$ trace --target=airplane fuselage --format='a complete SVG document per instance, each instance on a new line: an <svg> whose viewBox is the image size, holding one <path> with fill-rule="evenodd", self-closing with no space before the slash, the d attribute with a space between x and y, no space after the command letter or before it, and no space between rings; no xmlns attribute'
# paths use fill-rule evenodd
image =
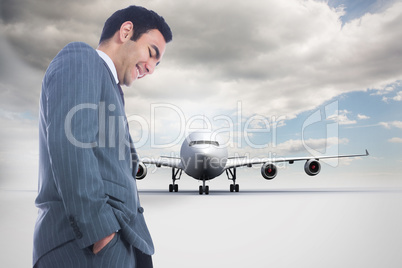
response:
<svg viewBox="0 0 402 268"><path fill-rule="evenodd" d="M222 147L219 142L213 139L211 141L211 133L196 132L191 134L186 138L181 147L180 156L182 163L184 172L188 175L199 180L210 180L222 174L225 169L228 156L228 152L226 147Z"/></svg>

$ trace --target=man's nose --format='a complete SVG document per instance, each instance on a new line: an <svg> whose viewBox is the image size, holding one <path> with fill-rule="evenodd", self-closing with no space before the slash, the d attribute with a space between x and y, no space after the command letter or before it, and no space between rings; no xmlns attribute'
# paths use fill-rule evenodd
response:
<svg viewBox="0 0 402 268"><path fill-rule="evenodd" d="M156 64L151 63L147 63L145 66L145 67L147 74L151 75L154 71L155 69Z"/></svg>

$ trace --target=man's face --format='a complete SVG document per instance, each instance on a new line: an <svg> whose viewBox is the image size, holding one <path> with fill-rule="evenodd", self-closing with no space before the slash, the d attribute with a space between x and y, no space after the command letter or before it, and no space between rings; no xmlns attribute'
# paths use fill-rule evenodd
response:
<svg viewBox="0 0 402 268"><path fill-rule="evenodd" d="M120 84L123 85L130 86L132 82L154 72L155 68L162 58L164 54L166 46L166 43L162 34L157 29L153 29L145 33L136 41L130 40L132 33L128 38L127 42L123 43L121 48L119 62L115 63Z"/></svg>

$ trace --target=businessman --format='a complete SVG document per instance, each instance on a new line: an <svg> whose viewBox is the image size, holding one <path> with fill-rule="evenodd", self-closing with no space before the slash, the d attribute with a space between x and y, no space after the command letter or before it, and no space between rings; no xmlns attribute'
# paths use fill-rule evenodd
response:
<svg viewBox="0 0 402 268"><path fill-rule="evenodd" d="M164 55L166 44L172 40L171 30L163 18L154 12L138 6L131 6L114 13L105 23L97 51L84 43L71 43L62 49L49 65L43 80L40 102L39 137L40 154L38 195L35 202L39 212L34 231L33 266L38 268L47 267L67 267L71 268L84 267L152 267L153 244L143 216L144 210L140 205L135 179L138 157L132 144L124 109L124 98L120 85L129 86L136 80L152 74Z"/></svg>

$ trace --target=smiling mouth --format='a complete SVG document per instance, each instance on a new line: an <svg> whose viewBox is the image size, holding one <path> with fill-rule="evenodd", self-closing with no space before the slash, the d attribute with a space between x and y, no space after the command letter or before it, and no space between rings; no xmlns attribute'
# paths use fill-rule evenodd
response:
<svg viewBox="0 0 402 268"><path fill-rule="evenodd" d="M142 74L140 74L140 69L138 65L136 65L137 76L136 79L138 79L142 78L145 74L140 75Z"/></svg>

